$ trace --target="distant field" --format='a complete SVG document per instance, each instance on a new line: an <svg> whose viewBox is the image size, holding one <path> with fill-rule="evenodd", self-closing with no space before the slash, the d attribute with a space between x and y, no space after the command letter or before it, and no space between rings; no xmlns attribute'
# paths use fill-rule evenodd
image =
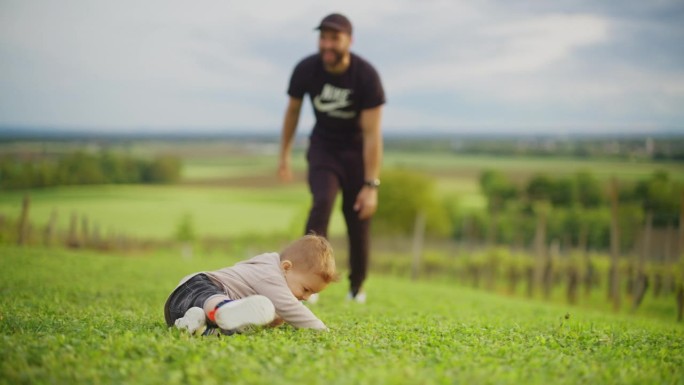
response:
<svg viewBox="0 0 684 385"><path fill-rule="evenodd" d="M246 155L240 156L232 155L219 158L199 159L195 159L191 158L185 161L183 167L183 179L188 182L206 180L224 180L232 178L236 178L254 176L272 177L272 183L276 183L277 158L270 156L264 156ZM304 158L297 156L293 158L293 169L299 172L304 172L305 168Z"/></svg>
<svg viewBox="0 0 684 385"><path fill-rule="evenodd" d="M203 236L236 236L252 234L283 233L300 234L303 230L310 199L302 184L269 189L169 186L97 186L58 188L32 191L30 218L36 225L42 226L46 224L53 209L57 209L59 227L67 229L72 212L89 217L92 225L97 222L102 233L112 232L147 238L171 238L183 216L190 213L196 234ZM0 212L17 219L21 209L23 192L6 192L0 195ZM341 218L336 217L332 229L339 232Z"/></svg>
<svg viewBox="0 0 684 385"><path fill-rule="evenodd" d="M276 178L277 146L273 144L248 144L209 141L196 143L170 142L121 144L110 149L146 157L161 153L171 153L183 157L182 182L172 186L95 186L56 188L32 191L31 220L41 226L46 223L53 208L58 210L60 227L66 228L72 212L87 215L101 226L101 231L132 233L143 237L166 238L173 234L182 216L187 213L192 216L196 232L204 236L235 236L263 232L298 233L303 228L310 197L305 182L306 164L303 149L296 150L292 155L295 183L283 185ZM434 177L438 194L458 202L463 209L483 209L487 203L479 191L479 175L486 169L500 170L514 180L521 182L538 172L553 176L572 174L580 170L587 170L604 180L614 176L621 180L634 180L647 177L655 170L665 170L675 179L684 180L684 163L627 162L538 157L534 158L460 155L446 152L426 152L394 151L390 149L385 152L383 167L408 169L426 173ZM74 144L62 143L49 146L31 142L24 147L14 144L4 144L4 151L30 151L36 153L56 153L75 150ZM4 192L0 195L0 214L18 218L23 192ZM330 234L344 234L345 229L342 217L337 209L332 220Z"/></svg>
<svg viewBox="0 0 684 385"><path fill-rule="evenodd" d="M583 170L593 172L599 179L607 179L613 177L626 180L635 180L649 176L655 170L663 170L669 172L672 177L679 180L684 180L684 163L666 162L637 162L596 159L561 158L547 157L510 157L487 155L461 155L443 152L429 153L404 152L398 153L387 152L384 162L384 167L401 167L420 170L436 174L445 178L452 176L465 176L476 179L482 171L488 169L499 170L515 179L528 178L533 174L542 173L553 176L565 175L570 174Z"/></svg>

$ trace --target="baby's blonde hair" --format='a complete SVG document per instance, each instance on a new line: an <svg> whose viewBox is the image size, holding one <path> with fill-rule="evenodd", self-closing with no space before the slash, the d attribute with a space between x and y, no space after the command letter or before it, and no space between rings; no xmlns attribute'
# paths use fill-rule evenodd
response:
<svg viewBox="0 0 684 385"><path fill-rule="evenodd" d="M338 280L333 249L329 242L324 237L314 234L310 234L302 237L285 247L280 254L281 261L288 260L292 262L294 268L301 269L305 269L318 275L327 283Z"/></svg>

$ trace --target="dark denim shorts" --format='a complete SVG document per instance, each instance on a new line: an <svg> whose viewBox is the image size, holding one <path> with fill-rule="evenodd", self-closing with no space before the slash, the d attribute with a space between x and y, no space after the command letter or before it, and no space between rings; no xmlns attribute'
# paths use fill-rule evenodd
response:
<svg viewBox="0 0 684 385"><path fill-rule="evenodd" d="M186 311L193 307L203 307L205 301L209 298L215 295L225 295L225 293L218 287L204 274L197 274L174 290L165 303L164 310L165 320L168 327L173 326L176 319L183 317Z"/></svg>

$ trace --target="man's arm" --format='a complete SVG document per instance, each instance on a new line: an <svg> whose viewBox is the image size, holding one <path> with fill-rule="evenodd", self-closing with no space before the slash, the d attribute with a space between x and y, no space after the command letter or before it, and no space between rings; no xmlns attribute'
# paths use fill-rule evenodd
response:
<svg viewBox="0 0 684 385"><path fill-rule="evenodd" d="M362 110L360 118L360 122L363 138L364 174L366 180L371 180L379 178L380 168L383 152L383 144L381 132L382 105L371 109ZM359 214L359 218L364 219L370 218L375 212L377 208L377 188L365 186L360 190L355 203L354 208Z"/></svg>
<svg viewBox="0 0 684 385"><path fill-rule="evenodd" d="M299 118L302 104L302 99L290 97L288 103L285 113L282 130L279 163L278 174L281 181L288 182L292 180L292 173L290 163L290 156L294 134L295 134Z"/></svg>

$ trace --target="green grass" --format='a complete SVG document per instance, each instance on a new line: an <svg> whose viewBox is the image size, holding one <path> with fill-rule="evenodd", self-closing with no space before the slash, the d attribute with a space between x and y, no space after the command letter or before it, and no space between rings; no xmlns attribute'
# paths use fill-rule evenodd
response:
<svg viewBox="0 0 684 385"><path fill-rule="evenodd" d="M558 305L491 295L443 282L415 282L373 274L366 285L370 300L364 307L344 302L346 283L333 284L312 309L332 329L328 334L285 327L261 330L228 338L193 338L163 326L162 303L182 275L195 271L232 265L236 256L200 255L190 261L182 259L173 252L144 255L113 256L90 253L0 246L0 384L76 383L209 384L447 384L458 383L499 384L656 383L671 384L684 383L684 327L671 322L616 315Z"/></svg>

